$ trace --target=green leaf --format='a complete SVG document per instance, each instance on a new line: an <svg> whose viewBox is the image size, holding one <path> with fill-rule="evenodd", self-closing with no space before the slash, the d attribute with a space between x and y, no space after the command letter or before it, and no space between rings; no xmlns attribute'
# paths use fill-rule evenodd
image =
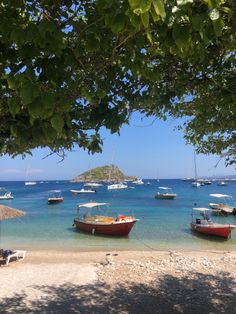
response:
<svg viewBox="0 0 236 314"><path fill-rule="evenodd" d="M166 16L165 8L163 0L154 0L152 1L156 14L161 16L164 19Z"/></svg>
<svg viewBox="0 0 236 314"><path fill-rule="evenodd" d="M112 32L116 34L120 32L124 29L126 20L126 16L123 14L119 14L115 16L112 22L111 28Z"/></svg>
<svg viewBox="0 0 236 314"><path fill-rule="evenodd" d="M141 19L143 24L145 28L148 28L149 26L149 12L145 12L147 13L141 14Z"/></svg>
<svg viewBox="0 0 236 314"><path fill-rule="evenodd" d="M193 29L196 31L200 31L203 27L204 26L203 23L206 16L204 15L206 14L196 14L192 16L192 20L190 21L192 21Z"/></svg>
<svg viewBox="0 0 236 314"><path fill-rule="evenodd" d="M149 11L149 10L151 6L152 0L129 0L129 2L130 6L134 13L138 15L143 14Z"/></svg>
<svg viewBox="0 0 236 314"><path fill-rule="evenodd" d="M39 90L36 84L30 83L32 82L26 82L22 87L20 91L20 95L24 104L27 105L33 101L39 94Z"/></svg>
<svg viewBox="0 0 236 314"><path fill-rule="evenodd" d="M64 120L61 115L57 114L54 114L52 118L51 119L51 124L54 129L58 132L61 133L62 130L64 126Z"/></svg>
<svg viewBox="0 0 236 314"><path fill-rule="evenodd" d="M158 22L160 19L161 18L159 14L158 16L157 14L153 7L152 6L150 13L151 11L152 18L154 22Z"/></svg>
<svg viewBox="0 0 236 314"><path fill-rule="evenodd" d="M175 25L172 32L173 38L177 46L181 51L183 50L187 50L188 46L189 46L190 36L189 28L186 26L179 25Z"/></svg>
<svg viewBox="0 0 236 314"><path fill-rule="evenodd" d="M223 29L224 25L224 21L223 23L222 19L216 19L218 20L214 20L212 21L213 25L214 31L217 37L220 37L222 34Z"/></svg>

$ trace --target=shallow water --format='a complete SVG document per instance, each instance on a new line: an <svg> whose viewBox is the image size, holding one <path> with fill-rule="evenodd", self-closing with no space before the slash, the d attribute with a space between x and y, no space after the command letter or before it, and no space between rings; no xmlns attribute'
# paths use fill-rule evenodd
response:
<svg viewBox="0 0 236 314"><path fill-rule="evenodd" d="M73 189L81 189L82 183L73 184L66 181L50 181L32 186L25 186L23 182L0 182L1 186L6 188L12 192L14 199L0 202L8 205L26 211L27 215L17 219L1 221L1 231L0 246L5 248L9 247L34 250L48 249L59 250L126 250L144 250L148 249L161 250L232 250L236 248L236 229L232 234L232 239L226 240L214 237L200 236L192 233L190 229L191 211L193 206L207 207L209 202L218 202L208 194L213 193L220 193L229 194L236 198L236 181L230 181L227 186L218 186L214 183L194 189L189 182L178 180L144 180L145 185L137 186L133 189L114 191L108 191L105 186L97 189L97 193L93 194L72 195L68 190ZM73 220L77 215L76 204L91 201L89 200L111 203L110 212L115 215L119 213L132 214L141 220L136 223L129 236L124 238L115 238L79 233L72 226ZM176 200L158 200L153 198L159 186L165 186L172 187L177 196ZM47 205L48 190L57 189L62 190L63 203L52 205ZM225 218L213 216L214 221L236 224L236 216L230 216ZM151 182L151 185L146 185L147 181Z"/></svg>

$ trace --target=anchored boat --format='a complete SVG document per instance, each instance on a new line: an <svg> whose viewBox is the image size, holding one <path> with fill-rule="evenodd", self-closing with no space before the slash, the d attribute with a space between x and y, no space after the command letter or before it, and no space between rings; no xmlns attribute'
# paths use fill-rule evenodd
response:
<svg viewBox="0 0 236 314"><path fill-rule="evenodd" d="M139 220L131 216L119 215L115 217L111 217L107 216L101 214L101 207L108 206L108 203L98 203L91 202L87 203L78 205L78 210L84 208L86 211L83 216L78 218L74 219L74 224L77 230L93 234L97 234L113 236L127 236L135 224ZM97 211L100 215L95 215Z"/></svg>
<svg viewBox="0 0 236 314"><path fill-rule="evenodd" d="M207 213L209 210L208 208L193 208L192 216L191 229L195 232L202 233L200 234L212 235L222 237L227 239L231 237L231 231L236 228L236 226L235 225L227 224L214 223L209 217ZM196 212L200 213L201 217L194 218L193 212Z"/></svg>

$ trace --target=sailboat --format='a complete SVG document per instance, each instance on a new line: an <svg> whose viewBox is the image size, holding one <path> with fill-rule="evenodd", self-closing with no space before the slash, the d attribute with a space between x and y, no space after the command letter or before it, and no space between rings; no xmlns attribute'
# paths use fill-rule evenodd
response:
<svg viewBox="0 0 236 314"><path fill-rule="evenodd" d="M194 149L194 165L195 175L195 179L192 183L192 187L199 187L202 185L198 182L197 178L197 174L196 159L196 154Z"/></svg>
<svg viewBox="0 0 236 314"><path fill-rule="evenodd" d="M26 172L25 185L28 186L36 185L37 183L38 182L32 181L28 181L29 167L28 167Z"/></svg>

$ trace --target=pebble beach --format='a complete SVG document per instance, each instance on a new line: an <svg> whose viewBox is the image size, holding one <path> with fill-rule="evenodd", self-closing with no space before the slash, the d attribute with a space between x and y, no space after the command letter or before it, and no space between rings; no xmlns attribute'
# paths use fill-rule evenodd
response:
<svg viewBox="0 0 236 314"><path fill-rule="evenodd" d="M236 291L236 252L231 251L118 251L96 252L80 252L34 251L28 252L25 260L18 262L12 261L7 267L2 264L0 268L1 278L0 294L1 298L1 313L136 313L235 313L236 305L235 295Z"/></svg>

